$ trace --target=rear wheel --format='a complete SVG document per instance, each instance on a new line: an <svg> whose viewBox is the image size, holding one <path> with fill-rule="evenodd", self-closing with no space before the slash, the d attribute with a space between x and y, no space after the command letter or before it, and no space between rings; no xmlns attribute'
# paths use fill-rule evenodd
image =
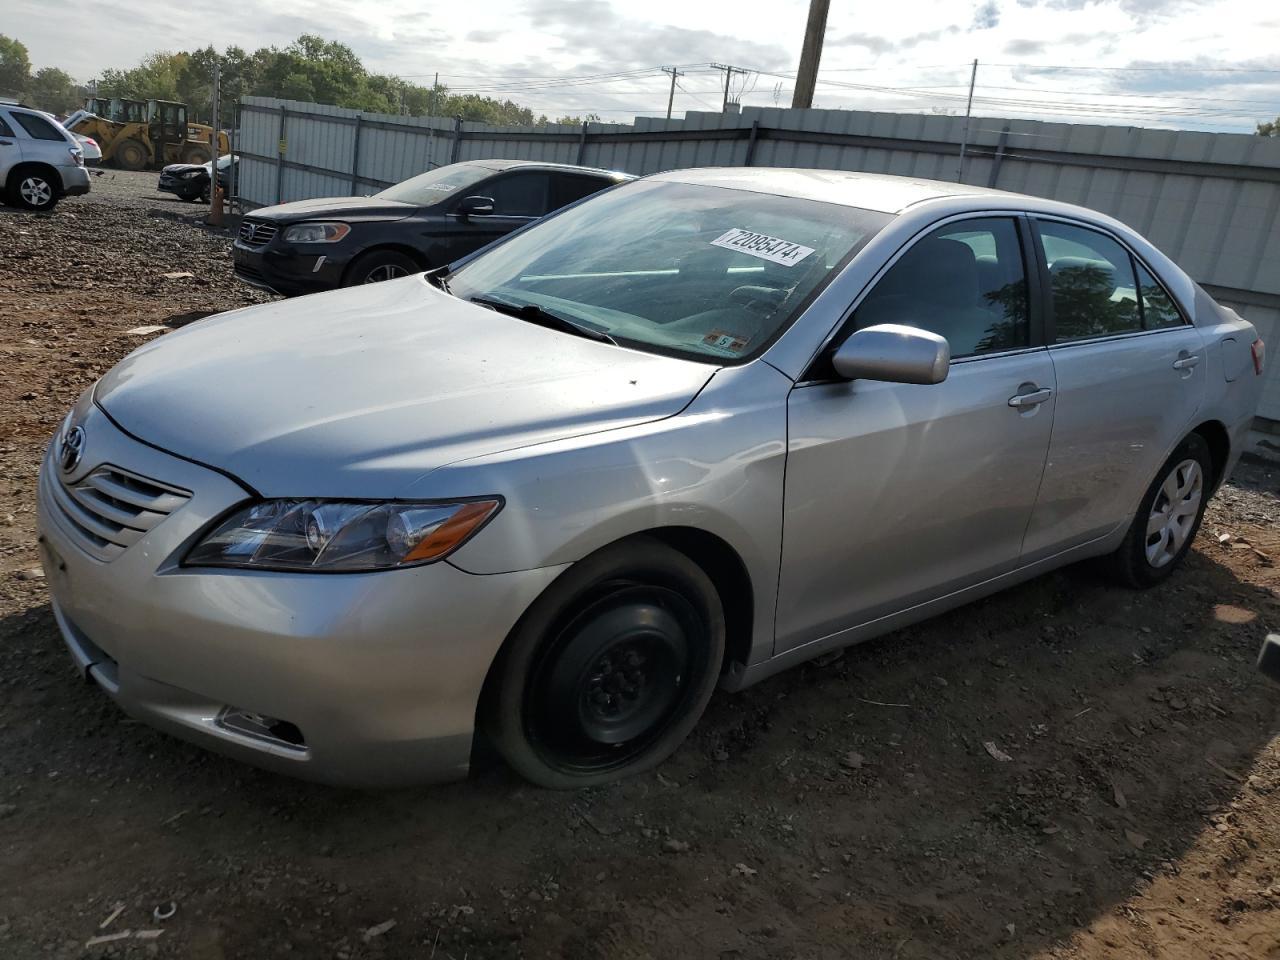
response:
<svg viewBox="0 0 1280 960"><path fill-rule="evenodd" d="M1168 578L1188 551L1201 523L1209 496L1214 467L1208 444L1199 434L1193 433L1182 442L1162 467L1143 499L1123 542L1107 560L1112 575L1124 584L1138 588L1154 586Z"/></svg>
<svg viewBox="0 0 1280 960"><path fill-rule="evenodd" d="M685 555L647 537L607 548L574 566L529 609L493 669L481 718L499 752L516 771L539 786L570 790L605 783L652 768L672 754L695 726L714 690L724 652L725 624L720 598L707 575Z"/></svg>
<svg viewBox="0 0 1280 960"><path fill-rule="evenodd" d="M347 273L344 286L352 286L389 280L421 272L422 268L411 258L404 254L390 250L375 250L361 256L352 264Z"/></svg>
<svg viewBox="0 0 1280 960"><path fill-rule="evenodd" d="M148 155L144 145L135 139L129 138L118 145L114 153L114 159L122 169L133 171L143 170L147 163Z"/></svg>
<svg viewBox="0 0 1280 960"><path fill-rule="evenodd" d="M53 210L59 199L59 185L54 176L35 168L20 168L10 177L9 198L13 205L29 210L40 211Z"/></svg>

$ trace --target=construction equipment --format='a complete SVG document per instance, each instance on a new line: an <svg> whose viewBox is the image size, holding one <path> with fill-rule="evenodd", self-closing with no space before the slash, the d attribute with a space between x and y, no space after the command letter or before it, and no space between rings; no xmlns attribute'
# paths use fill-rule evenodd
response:
<svg viewBox="0 0 1280 960"><path fill-rule="evenodd" d="M187 122L187 104L160 100L133 100L125 98L92 98L86 101L85 108L68 119L68 128L74 132L95 139L101 147L104 164L113 164L127 170L138 170L174 163L202 164L209 161L212 129L209 125ZM229 152L229 140L224 132L218 131L218 155Z"/></svg>

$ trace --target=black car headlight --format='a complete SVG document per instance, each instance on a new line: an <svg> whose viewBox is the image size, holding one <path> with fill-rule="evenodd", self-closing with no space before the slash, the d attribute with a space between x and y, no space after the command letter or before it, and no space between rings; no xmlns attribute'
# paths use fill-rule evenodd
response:
<svg viewBox="0 0 1280 960"><path fill-rule="evenodd" d="M341 240L351 231L349 224L338 222L316 222L298 224L288 227L284 233L284 241L302 243L333 243Z"/></svg>
<svg viewBox="0 0 1280 960"><path fill-rule="evenodd" d="M194 170L181 173L180 176L185 179L194 179L206 174L205 172L200 170Z"/></svg>
<svg viewBox="0 0 1280 960"><path fill-rule="evenodd" d="M433 562L445 558L481 529L501 508L501 500L495 498L446 503L422 502L372 502L284 499L263 501L238 509L207 532L185 557L181 565L251 568L287 571L351 572L379 570Z"/></svg>

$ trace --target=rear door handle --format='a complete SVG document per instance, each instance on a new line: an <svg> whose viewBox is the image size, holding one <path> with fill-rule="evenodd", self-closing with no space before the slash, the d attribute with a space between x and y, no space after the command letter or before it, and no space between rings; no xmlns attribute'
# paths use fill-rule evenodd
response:
<svg viewBox="0 0 1280 960"><path fill-rule="evenodd" d="M1177 370L1183 370L1193 368L1199 363L1200 357L1197 355L1183 356L1173 362L1172 367Z"/></svg>
<svg viewBox="0 0 1280 960"><path fill-rule="evenodd" d="M1008 406L1016 408L1024 408L1038 405L1048 400L1052 395L1052 390L1048 388L1039 388L1030 392L1019 394L1008 399Z"/></svg>

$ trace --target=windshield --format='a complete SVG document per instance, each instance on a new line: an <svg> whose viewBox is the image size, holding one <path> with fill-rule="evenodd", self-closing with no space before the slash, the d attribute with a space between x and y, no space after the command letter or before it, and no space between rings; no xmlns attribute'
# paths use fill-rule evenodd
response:
<svg viewBox="0 0 1280 960"><path fill-rule="evenodd" d="M755 356L782 331L808 299L834 275L834 271L891 218L883 214L840 205L711 186L641 180L610 191L520 233L448 276L449 292L461 298L499 300L516 307L530 304L609 336L623 344L707 361L738 362Z"/></svg>
<svg viewBox="0 0 1280 960"><path fill-rule="evenodd" d="M373 196L378 198L423 206L436 204L467 189L485 179L494 175L495 171L487 167L468 163L459 163L440 167L404 181Z"/></svg>

